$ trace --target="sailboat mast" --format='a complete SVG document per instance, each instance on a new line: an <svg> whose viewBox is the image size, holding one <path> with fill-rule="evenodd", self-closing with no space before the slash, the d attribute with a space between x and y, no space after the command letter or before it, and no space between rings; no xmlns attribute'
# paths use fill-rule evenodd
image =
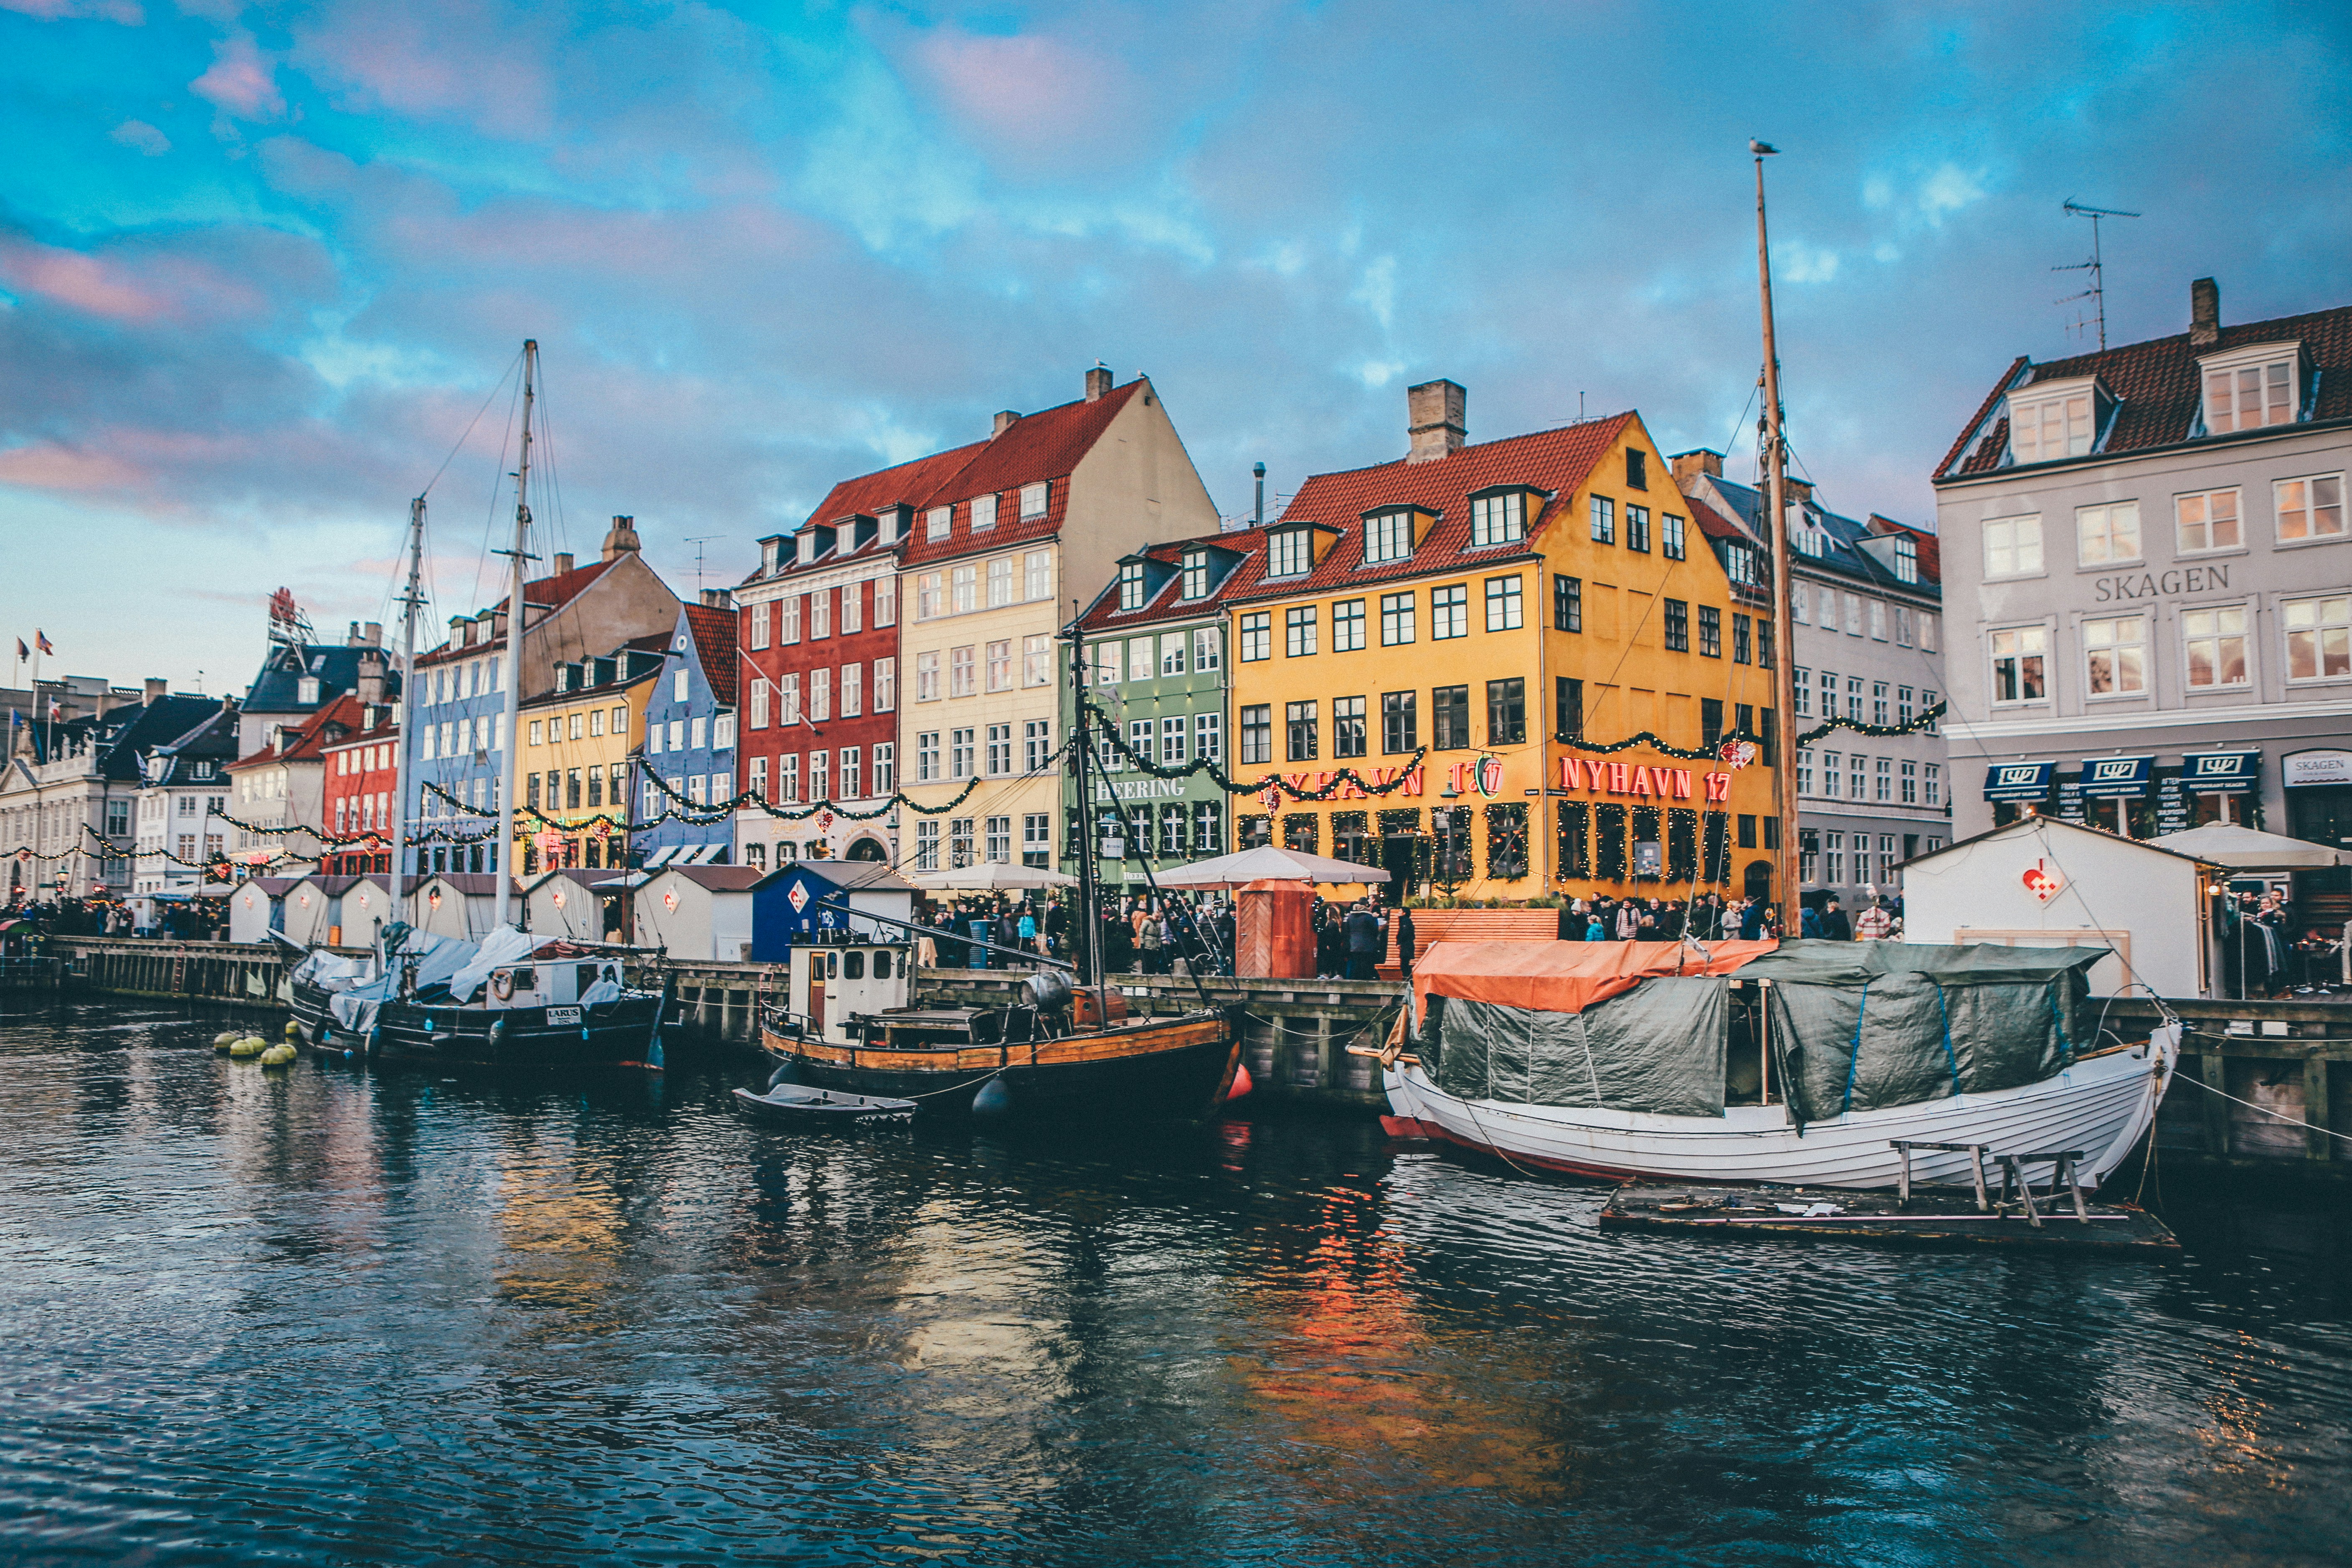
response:
<svg viewBox="0 0 2352 1568"><path fill-rule="evenodd" d="M1768 240L1763 163L1778 150L1761 142L1750 141L1756 173L1758 250L1764 364L1764 396L1768 432L1765 447L1768 479L1775 651L1773 673L1778 714L1775 794L1780 821L1779 847L1774 859L1783 939L1794 938L1801 931L1799 868L1797 769L1790 543L1786 512L1785 447Z"/></svg>
<svg viewBox="0 0 2352 1568"><path fill-rule="evenodd" d="M1076 825L1080 905L1075 923L1083 956L1078 974L1079 984L1097 990L1097 1024L1108 1020L1101 945L1102 931L1098 915L1094 814L1088 792L1088 763L1090 750L1086 705L1089 686L1082 626L1074 616L1071 632L1071 668L1074 689L1074 719L1068 742L1077 800Z"/></svg>
<svg viewBox="0 0 2352 1568"><path fill-rule="evenodd" d="M503 671L503 711L501 722L499 779L494 805L498 839L491 868L495 876L494 927L509 924L511 890L520 870L513 829L517 822L520 689L522 677L521 653L525 628L524 597L530 513L528 496L537 353L535 339L524 343L523 406L513 545L508 552L510 571L507 638Z"/></svg>
<svg viewBox="0 0 2352 1568"><path fill-rule="evenodd" d="M413 707L415 624L421 602L421 540L427 501L421 496L412 500L408 576L404 594L400 665L401 692L395 727L395 781L392 830L392 903L395 919L405 919L404 898L414 884L406 879L406 808L413 726L409 721Z"/></svg>

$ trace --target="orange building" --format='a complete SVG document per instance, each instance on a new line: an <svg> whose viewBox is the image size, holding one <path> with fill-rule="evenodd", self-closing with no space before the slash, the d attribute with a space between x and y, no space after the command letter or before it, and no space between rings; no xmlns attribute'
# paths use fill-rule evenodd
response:
<svg viewBox="0 0 2352 1568"><path fill-rule="evenodd" d="M1237 844L1275 842L1390 869L1392 889L1510 901L1545 895L1679 897L1769 883L1778 823L1769 746L1741 748L1735 737L1778 738L1762 557L1733 526L1696 518L1636 413L1479 445L1466 444L1464 389L1442 380L1411 389L1410 456L1390 464L1310 478L1237 573L1247 574L1229 595L1234 774L1279 773L1282 785L1238 809Z"/></svg>

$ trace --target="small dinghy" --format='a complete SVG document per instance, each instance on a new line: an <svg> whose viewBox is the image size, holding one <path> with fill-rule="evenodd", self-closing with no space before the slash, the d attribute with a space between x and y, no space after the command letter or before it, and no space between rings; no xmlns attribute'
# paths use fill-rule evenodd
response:
<svg viewBox="0 0 2352 1568"><path fill-rule="evenodd" d="M762 1119L807 1126L843 1125L911 1119L917 1108L914 1100L838 1091L794 1084L779 1084L763 1094L740 1087L732 1091L740 1108Z"/></svg>

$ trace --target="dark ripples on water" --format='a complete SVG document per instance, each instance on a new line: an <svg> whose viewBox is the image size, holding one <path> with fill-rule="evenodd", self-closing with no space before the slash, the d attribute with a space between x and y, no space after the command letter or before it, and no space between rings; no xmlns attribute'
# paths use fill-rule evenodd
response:
<svg viewBox="0 0 2352 1568"><path fill-rule="evenodd" d="M1180 1137L1009 1142L940 1131L802 1138L744 1124L723 1096L753 1068L543 1089L304 1065L275 1074L212 1053L216 1021L97 1008L26 1018L20 997L0 1043L0 1555L13 1563L926 1562L941 1563L2341 1563L2352 1549L2352 1363L2338 1214L2190 1210L2183 1266L1604 1239L1591 1226L1599 1194L1391 1148L1366 1125L1272 1120Z"/></svg>

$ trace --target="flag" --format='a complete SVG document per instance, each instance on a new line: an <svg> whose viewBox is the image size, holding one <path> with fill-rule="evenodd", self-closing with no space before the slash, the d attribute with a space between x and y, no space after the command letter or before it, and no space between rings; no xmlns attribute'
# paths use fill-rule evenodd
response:
<svg viewBox="0 0 2352 1568"><path fill-rule="evenodd" d="M44 654L54 654L54 648L43 632L37 628L36 643L40 652Z"/></svg>
<svg viewBox="0 0 2352 1568"><path fill-rule="evenodd" d="M30 650L21 637L16 641L16 658L21 662L30 658Z"/></svg>

